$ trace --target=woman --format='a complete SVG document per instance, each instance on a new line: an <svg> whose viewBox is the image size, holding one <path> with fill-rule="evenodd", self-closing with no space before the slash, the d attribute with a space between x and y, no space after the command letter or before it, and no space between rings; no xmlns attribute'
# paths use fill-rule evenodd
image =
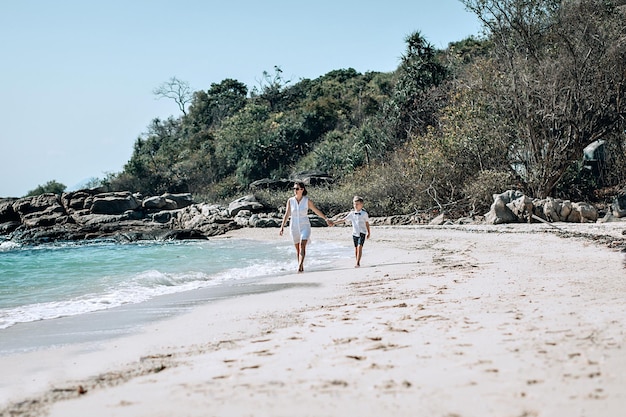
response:
<svg viewBox="0 0 626 417"><path fill-rule="evenodd" d="M304 272L303 266L306 253L306 246L311 234L311 225L308 216L308 210L310 209L315 213L326 221L328 225L333 225L307 196L307 191L303 182L299 181L294 183L293 191L295 195L287 200L285 213L282 222L280 230L280 235L282 236L287 219L291 217L290 224L290 231L295 246L298 263L298 272Z"/></svg>

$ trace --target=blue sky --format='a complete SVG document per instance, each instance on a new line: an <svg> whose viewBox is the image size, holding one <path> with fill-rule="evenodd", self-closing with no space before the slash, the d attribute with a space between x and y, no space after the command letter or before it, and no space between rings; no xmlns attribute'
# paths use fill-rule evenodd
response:
<svg viewBox="0 0 626 417"><path fill-rule="evenodd" d="M22 0L0 2L0 144L1 148L0 179L0 197L19 197L53 179L64 184L70 189L89 178L101 178L111 172L120 172L131 156L134 142L153 119L181 115L173 100L157 99L151 91L172 77L188 82L193 90L208 90L211 84L230 78L243 82L250 88L258 85L264 70L273 73L274 66L280 66L285 78L296 82L303 78L316 78L335 69L353 68L362 73L368 71L394 71L405 48L405 37L418 29L433 46L444 49L450 42L481 34L479 21L457 0L370 1L345 0L306 2L275 0L258 1L240 0L223 1L195 0L111 0L94 2L81 0Z"/></svg>

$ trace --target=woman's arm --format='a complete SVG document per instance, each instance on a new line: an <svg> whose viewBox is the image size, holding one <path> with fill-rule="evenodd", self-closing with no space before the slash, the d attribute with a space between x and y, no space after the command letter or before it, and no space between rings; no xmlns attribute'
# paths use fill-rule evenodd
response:
<svg viewBox="0 0 626 417"><path fill-rule="evenodd" d="M279 230L279 235L282 236L286 222L290 215L291 208L289 200L287 200L286 206L285 213L282 220L281 225L280 232Z"/></svg>
<svg viewBox="0 0 626 417"><path fill-rule="evenodd" d="M315 205L311 199L308 199L308 208L310 209L316 214L324 219L328 225L332 225L334 223L328 219L323 213L323 212L318 209Z"/></svg>

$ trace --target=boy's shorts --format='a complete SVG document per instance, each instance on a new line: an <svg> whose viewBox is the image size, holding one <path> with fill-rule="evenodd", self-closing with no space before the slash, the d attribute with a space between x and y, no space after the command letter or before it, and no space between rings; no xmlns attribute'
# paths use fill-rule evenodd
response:
<svg viewBox="0 0 626 417"><path fill-rule="evenodd" d="M362 233L358 236L355 236L353 235L354 246L356 247L360 245L361 246L363 246L365 242L366 238L366 234Z"/></svg>

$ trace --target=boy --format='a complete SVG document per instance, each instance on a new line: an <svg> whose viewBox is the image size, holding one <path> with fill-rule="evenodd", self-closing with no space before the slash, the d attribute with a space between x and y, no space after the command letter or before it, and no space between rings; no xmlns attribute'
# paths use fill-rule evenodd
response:
<svg viewBox="0 0 626 417"><path fill-rule="evenodd" d="M365 240L370 238L370 230L369 217L367 211L363 208L364 204L363 198L359 196L354 196L353 203L354 210L351 211L342 219L335 221L334 224L343 223L347 221L352 223L353 240L355 248L356 268L360 267L360 262L362 255L363 247Z"/></svg>

